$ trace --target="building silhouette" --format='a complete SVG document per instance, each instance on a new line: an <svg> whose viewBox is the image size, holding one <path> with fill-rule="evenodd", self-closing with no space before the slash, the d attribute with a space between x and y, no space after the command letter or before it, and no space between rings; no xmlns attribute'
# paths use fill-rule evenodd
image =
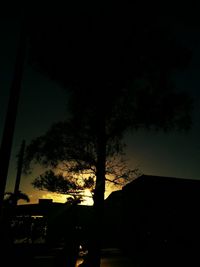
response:
<svg viewBox="0 0 200 267"><path fill-rule="evenodd" d="M123 250L127 254L135 259L136 263L146 266L199 266L200 261L199 257L200 245L200 181L194 180L160 176L142 175L126 185L120 190L112 192L105 201L105 205L103 223L102 247L117 247ZM43 219L48 227L48 241L56 242L62 239L63 233L67 234L72 229L72 225L80 228L80 239L87 244L87 239L90 235L92 219L92 207L79 205L74 208L69 205L61 203L53 203L52 200L39 200L38 204L17 205L16 213L17 219L26 218L27 222L29 217L33 218L37 217Z"/></svg>
<svg viewBox="0 0 200 267"><path fill-rule="evenodd" d="M199 262L200 236L200 181L196 180L182 179L178 178L143 175L122 188L122 196L123 207L122 212L123 224L122 228L124 249L135 255L139 262L143 260L162 266L181 266L185 264L192 266L192 262Z"/></svg>

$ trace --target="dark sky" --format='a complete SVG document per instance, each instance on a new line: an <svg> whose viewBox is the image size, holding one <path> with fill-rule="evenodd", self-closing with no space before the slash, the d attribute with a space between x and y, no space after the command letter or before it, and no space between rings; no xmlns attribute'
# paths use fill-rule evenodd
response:
<svg viewBox="0 0 200 267"><path fill-rule="evenodd" d="M200 179L200 94L199 90L200 86L200 64L200 31L198 25L195 20L187 27L181 20L177 20L175 25L176 31L180 39L188 45L192 50L193 56L190 64L187 69L176 74L176 82L179 89L187 91L194 99L193 124L191 130L186 133L182 132L172 132L170 133L139 131L131 133L126 136L127 148L127 157L132 168L139 167L141 173L184 178ZM27 143L33 138L45 132L53 122L64 119L67 115L67 97L66 92L55 83L33 70L26 61L17 118L14 139L7 184L7 191L12 191L16 174L16 154L18 153L22 140L25 139ZM1 36L0 49L0 138L2 134L8 98L14 67L16 51L18 39L19 27L18 18L11 14L1 19L0 28L0 36ZM21 190L29 194L33 203L37 197L47 196L42 192L34 191L30 183L35 176L41 171L37 168L31 175L22 177L21 186Z"/></svg>

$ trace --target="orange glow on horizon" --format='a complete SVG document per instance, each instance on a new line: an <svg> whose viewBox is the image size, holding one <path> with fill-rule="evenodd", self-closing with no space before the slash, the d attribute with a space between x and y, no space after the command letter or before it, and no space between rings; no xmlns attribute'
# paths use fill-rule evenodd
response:
<svg viewBox="0 0 200 267"><path fill-rule="evenodd" d="M54 203L55 202L60 203L64 203L66 202L68 197L70 197L70 195L59 194L57 193L53 193L46 191L42 191L36 190L33 194L33 190L31 193L27 193L30 199L30 202L26 202L22 200L19 201L18 204L35 204L39 202L39 199L52 199ZM93 204L93 199L91 193L89 189L85 189L84 192L83 200L80 205L85 205L92 206ZM118 188L114 188L110 187L106 190L105 195L105 199L107 198L112 191L118 190Z"/></svg>

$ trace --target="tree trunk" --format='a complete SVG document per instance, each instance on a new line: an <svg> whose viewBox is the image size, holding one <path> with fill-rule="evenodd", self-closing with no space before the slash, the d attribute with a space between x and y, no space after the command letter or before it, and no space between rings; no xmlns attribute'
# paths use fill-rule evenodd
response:
<svg viewBox="0 0 200 267"><path fill-rule="evenodd" d="M104 202L105 184L106 162L106 140L105 125L105 121L100 120L103 122L101 124L99 120L97 139L97 166L96 183L94 195L94 200L93 213L94 217L92 228L91 238L88 250L89 252L89 264L88 266L100 267L101 253L101 241L104 234L102 224L103 224Z"/></svg>

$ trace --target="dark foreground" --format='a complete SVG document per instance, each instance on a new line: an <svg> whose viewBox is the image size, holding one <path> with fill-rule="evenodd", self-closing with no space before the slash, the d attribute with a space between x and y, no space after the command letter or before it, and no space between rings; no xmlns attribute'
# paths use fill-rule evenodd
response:
<svg viewBox="0 0 200 267"><path fill-rule="evenodd" d="M111 248L112 249L107 249L102 251L101 263L101 267L137 267L131 260L130 258L124 255L117 249ZM49 255L43 256L36 256L34 259L34 266L40 267L51 267L55 266L53 265L54 259L52 262L52 256L47 256ZM76 266L77 267L83 262L83 258L81 257L79 257L77 261Z"/></svg>
<svg viewBox="0 0 200 267"><path fill-rule="evenodd" d="M1 266L9 266L32 267L64 267L63 262L60 261L61 256L63 247L62 244L53 247L49 247L44 244L16 244L14 250L9 254L2 254L1 260L4 264ZM128 255L126 255L118 249L112 248L102 249L101 258L101 267L158 267L170 267L172 266L177 267L182 266L193 267L200 266L198 260L194 260L194 257L189 256L188 261L183 260L185 252L177 258L170 258L170 255L164 257L158 253L156 257L151 259L144 254L140 261L136 261L133 253ZM84 255L80 254L78 260L77 258L76 267L78 267L83 261ZM151 251L151 255L154 253Z"/></svg>
<svg viewBox="0 0 200 267"><path fill-rule="evenodd" d="M59 246L50 248L43 244L16 244L14 250L14 256L9 255L4 257L7 257L7 266L16 265L22 267L59 267L64 265L59 262L59 257L62 252L62 244ZM129 257L125 256L119 249L111 248L102 250L101 263L101 267L127 267L136 266ZM80 254L79 258L77 259L76 266L77 267L83 262L83 256Z"/></svg>

